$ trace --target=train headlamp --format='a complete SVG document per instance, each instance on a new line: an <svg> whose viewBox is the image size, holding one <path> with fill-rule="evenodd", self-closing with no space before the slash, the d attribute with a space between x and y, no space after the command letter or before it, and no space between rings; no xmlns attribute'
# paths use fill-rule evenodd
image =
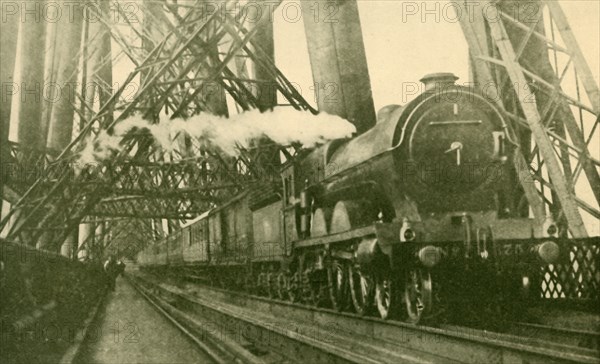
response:
<svg viewBox="0 0 600 364"><path fill-rule="evenodd" d="M426 267L430 268L438 264L441 260L442 256L441 251L438 247L432 246L427 246L422 248L418 251L417 256L420 262Z"/></svg>

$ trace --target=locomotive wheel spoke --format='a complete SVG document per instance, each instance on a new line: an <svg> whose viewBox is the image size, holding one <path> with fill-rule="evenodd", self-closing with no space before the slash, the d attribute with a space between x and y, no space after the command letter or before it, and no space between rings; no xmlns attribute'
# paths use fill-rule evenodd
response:
<svg viewBox="0 0 600 364"><path fill-rule="evenodd" d="M277 276L276 281L276 285L278 298L283 300L287 299L288 294L287 287L287 283L286 278L284 273L279 273Z"/></svg>
<svg viewBox="0 0 600 364"><path fill-rule="evenodd" d="M253 284L254 280L252 279L252 275L247 275L244 279L244 284L243 291L245 292L252 293L254 290Z"/></svg>
<svg viewBox="0 0 600 364"><path fill-rule="evenodd" d="M302 294L301 298L303 302L308 304L313 305L315 301L313 288L308 269L301 275L301 279L300 290Z"/></svg>
<svg viewBox="0 0 600 364"><path fill-rule="evenodd" d="M299 273L295 273L291 276L286 276L286 284L288 300L291 302L298 302L299 298Z"/></svg>
<svg viewBox="0 0 600 364"><path fill-rule="evenodd" d="M340 311L344 309L348 301L348 291L349 287L348 285L347 270L344 263L337 260L334 260L327 268L328 289L331 305L334 310Z"/></svg>
<svg viewBox="0 0 600 364"><path fill-rule="evenodd" d="M277 292L275 285L275 277L274 273L267 273L266 278L266 286L267 294L269 298L274 298Z"/></svg>
<svg viewBox="0 0 600 364"><path fill-rule="evenodd" d="M329 300L329 293L327 276L327 272L324 270L319 270L308 276L312 279L311 280L310 285L312 293L311 292L312 304L318 307L326 306Z"/></svg>
<svg viewBox="0 0 600 364"><path fill-rule="evenodd" d="M432 312L432 306L433 302L432 297L432 282L430 273L419 268L415 268L408 271L404 295L408 320L410 322L417 323Z"/></svg>
<svg viewBox="0 0 600 364"><path fill-rule="evenodd" d="M375 301L379 314L382 319L387 319L391 317L395 314L396 300L396 286L390 275L385 273L383 274L378 274L377 277L375 287Z"/></svg>
<svg viewBox="0 0 600 364"><path fill-rule="evenodd" d="M268 296L269 292L268 283L268 278L267 273L262 272L258 276L256 293L260 296Z"/></svg>
<svg viewBox="0 0 600 364"><path fill-rule="evenodd" d="M348 274L350 290L353 304L356 312L360 315L364 315L368 314L373 304L374 286L372 277L368 274L362 272L352 264L349 264Z"/></svg>
<svg viewBox="0 0 600 364"><path fill-rule="evenodd" d="M259 273L256 277L256 283L254 286L253 293L257 295L261 295L262 293L262 273Z"/></svg>

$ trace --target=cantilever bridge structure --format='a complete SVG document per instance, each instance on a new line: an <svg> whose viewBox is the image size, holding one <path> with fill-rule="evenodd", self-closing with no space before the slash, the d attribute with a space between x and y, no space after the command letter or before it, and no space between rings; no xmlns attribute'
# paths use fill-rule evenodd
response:
<svg viewBox="0 0 600 364"><path fill-rule="evenodd" d="M281 1L257 0L247 7L247 2L206 0L146 1L68 1L83 9L53 22L36 21L35 17L7 16L2 25L2 81L22 85L80 85L54 88L55 98L27 97L28 88L2 96L1 188L4 205L0 226L4 239L36 249L55 251L73 259L83 256L95 259L116 248L131 255L148 243L177 228L182 220L193 218L235 193L265 181L276 184L281 152L293 159L300 145L275 145L266 139L242 149L235 158L204 147L185 135L177 136L176 147L169 151L158 148L149 133L137 131L124 135L119 152L108 160L85 166L77 165L79 151L99 133L112 133L116 125L134 114L154 123L164 116L184 119L205 112L225 117L236 112L285 106L314 113L323 111L349 119L361 131L375 123L375 113L356 0L334 1L314 0L320 7L337 6L338 22L311 22L309 4L301 1L306 37L314 81L322 85L333 82L338 88L341 102L329 103L320 96L314 109L280 70L274 60L273 24L269 15L281 6ZM478 8L461 0L453 3L460 15L460 26L468 43L471 79L480 84L493 83L498 96L492 98L508 117L510 134L517 136L518 152L513 163L532 177L518 179L524 193L521 206L529 207L537 220L550 215L575 238L588 237L589 222L600 219L600 160L590 152L590 143L597 142L599 131L600 91L560 5L557 1L531 1L526 9L516 1L489 2L496 12L493 22ZM113 90L113 72L119 64L131 64L126 80ZM45 0L33 0L31 4L44 8ZM3 7L6 15L16 9Z"/></svg>

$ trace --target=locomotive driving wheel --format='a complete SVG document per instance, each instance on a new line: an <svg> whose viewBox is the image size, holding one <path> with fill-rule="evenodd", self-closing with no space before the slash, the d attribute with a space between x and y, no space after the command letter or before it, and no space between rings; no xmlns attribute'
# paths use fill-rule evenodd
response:
<svg viewBox="0 0 600 364"><path fill-rule="evenodd" d="M315 290L313 286L313 283L311 279L311 269L306 269L300 276L300 285L299 289L301 293L300 297L303 302L310 305L314 305L316 301L315 296Z"/></svg>
<svg viewBox="0 0 600 364"><path fill-rule="evenodd" d="M266 288L267 294L269 298L273 298L275 297L277 293L276 284L276 278L275 273L271 272L270 272L266 274Z"/></svg>
<svg viewBox="0 0 600 364"><path fill-rule="evenodd" d="M254 291L254 281L253 276L254 275L250 274L244 277L243 290L243 291L247 293L253 293Z"/></svg>
<svg viewBox="0 0 600 364"><path fill-rule="evenodd" d="M287 282L285 274L281 272L277 275L276 280L276 285L277 297L282 300L284 300L288 298Z"/></svg>
<svg viewBox="0 0 600 364"><path fill-rule="evenodd" d="M348 280L344 262L338 260L334 260L327 266L327 276L330 300L333 309L339 311L344 309L348 301Z"/></svg>
<svg viewBox="0 0 600 364"><path fill-rule="evenodd" d="M349 285L353 304L356 312L360 315L364 315L368 313L372 306L373 300L374 286L372 277L368 274L362 271L356 266L353 264L349 264L348 275Z"/></svg>
<svg viewBox="0 0 600 364"><path fill-rule="evenodd" d="M396 289L396 285L389 273L382 273L377 275L375 283L375 301L379 314L382 319L387 319L394 315L395 311L397 294Z"/></svg>
<svg viewBox="0 0 600 364"><path fill-rule="evenodd" d="M256 294L260 296L267 295L267 286L266 279L267 281L266 273L262 272L260 273L259 273L256 280L257 282L255 286L255 290Z"/></svg>
<svg viewBox="0 0 600 364"><path fill-rule="evenodd" d="M286 277L286 281L287 297L290 302L298 302L300 294L299 292L300 282L300 275L297 271L292 275L287 275Z"/></svg>
<svg viewBox="0 0 600 364"><path fill-rule="evenodd" d="M311 304L317 307L321 307L325 306L329 300L329 292L328 287L327 272L324 270L318 270L309 275L310 279L310 288L311 292L310 294Z"/></svg>
<svg viewBox="0 0 600 364"><path fill-rule="evenodd" d="M432 293L432 281L430 273L420 268L413 268L407 273L404 295L407 313L409 322L418 323L423 318L432 312L432 306L433 302Z"/></svg>

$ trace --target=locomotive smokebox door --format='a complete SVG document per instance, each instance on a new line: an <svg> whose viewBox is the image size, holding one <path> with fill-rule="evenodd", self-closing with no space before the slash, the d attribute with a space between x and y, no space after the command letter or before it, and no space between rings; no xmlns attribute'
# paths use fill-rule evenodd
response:
<svg viewBox="0 0 600 364"><path fill-rule="evenodd" d="M407 106L400 123L402 127L396 162L400 171L409 169L415 173L405 174L404 186L414 199L421 202L419 210L423 212L450 211L454 209L475 211L493 209L495 205L494 192L505 172L505 147L504 121L501 114L494 105L477 94L472 89L453 84L457 77L451 74L432 74L424 77L425 91L421 96Z"/></svg>

